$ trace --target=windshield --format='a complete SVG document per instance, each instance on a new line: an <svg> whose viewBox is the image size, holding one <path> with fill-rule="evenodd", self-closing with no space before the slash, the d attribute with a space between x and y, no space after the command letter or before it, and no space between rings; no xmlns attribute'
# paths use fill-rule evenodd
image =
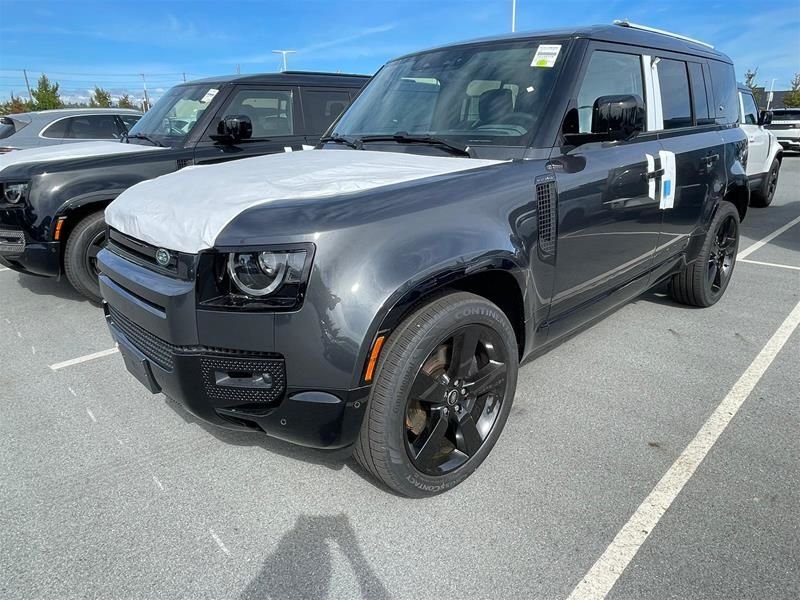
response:
<svg viewBox="0 0 800 600"><path fill-rule="evenodd" d="M453 48L416 55L390 62L373 79L333 129L332 135L351 138L402 133L412 136L431 136L467 145L526 146L543 116L544 107L553 87L565 54L567 41L524 40Z"/></svg>
<svg viewBox="0 0 800 600"><path fill-rule="evenodd" d="M208 84L202 85L177 86L169 90L129 131L129 136L134 137L138 134L148 137L160 143L168 146L177 145L189 134L204 111L210 105L219 90Z"/></svg>

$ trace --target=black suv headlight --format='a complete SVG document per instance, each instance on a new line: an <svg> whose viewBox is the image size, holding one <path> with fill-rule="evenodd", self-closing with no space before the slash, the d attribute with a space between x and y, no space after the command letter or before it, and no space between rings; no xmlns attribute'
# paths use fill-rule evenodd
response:
<svg viewBox="0 0 800 600"><path fill-rule="evenodd" d="M6 183L2 185L2 200L6 203L14 205L23 203L27 198L29 190L30 184L29 182L15 182L13 183Z"/></svg>
<svg viewBox="0 0 800 600"><path fill-rule="evenodd" d="M266 309L289 310L298 308L302 303L314 253L313 243L288 247L284 246L265 249L208 254L203 257L198 272L198 291L200 304L205 305L249 310Z"/></svg>

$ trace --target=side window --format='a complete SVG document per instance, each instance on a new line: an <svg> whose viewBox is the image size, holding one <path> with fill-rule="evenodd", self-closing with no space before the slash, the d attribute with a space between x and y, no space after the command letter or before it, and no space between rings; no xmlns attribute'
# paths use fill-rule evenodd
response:
<svg viewBox="0 0 800 600"><path fill-rule="evenodd" d="M293 92L288 90L251 89L237 91L223 112L224 116L233 115L245 115L250 118L253 128L252 139L294 135L293 112Z"/></svg>
<svg viewBox="0 0 800 600"><path fill-rule="evenodd" d="M602 51L595 51L591 57L577 96L577 125L574 118L569 115L565 121L565 133L591 133L592 110L595 100L601 96L623 94L632 94L644 98L641 59L639 55Z"/></svg>
<svg viewBox="0 0 800 600"><path fill-rule="evenodd" d="M747 92L741 92L744 110L743 117L743 123L753 125L758 125L758 111L752 94Z"/></svg>
<svg viewBox="0 0 800 600"><path fill-rule="evenodd" d="M124 125L128 131L136 124L141 117L138 115L132 115L124 114L119 116Z"/></svg>
<svg viewBox="0 0 800 600"><path fill-rule="evenodd" d="M303 102L303 111L306 127L306 133L315 135L324 133L330 125L350 104L350 94L344 90L304 90L302 94Z"/></svg>
<svg viewBox="0 0 800 600"><path fill-rule="evenodd" d="M658 63L657 67L662 107L664 129L672 129L692 126L692 113L686 62L661 58Z"/></svg>
<svg viewBox="0 0 800 600"><path fill-rule="evenodd" d="M714 94L714 108L715 112L714 117L717 123L724 124L733 124L738 122L739 112L738 90L732 65L714 60L708 60Z"/></svg>
<svg viewBox="0 0 800 600"><path fill-rule="evenodd" d="M70 119L64 118L52 123L41 132L41 137L52 139L61 139L66 138Z"/></svg>
<svg viewBox="0 0 800 600"><path fill-rule="evenodd" d="M713 124L714 120L709 115L708 101L705 81L702 64L689 62L688 65L692 94L695 121L697 125L704 125Z"/></svg>
<svg viewBox="0 0 800 600"><path fill-rule="evenodd" d="M113 114L107 114L105 115L91 115L71 117L67 134L68 139L119 139L118 128Z"/></svg>

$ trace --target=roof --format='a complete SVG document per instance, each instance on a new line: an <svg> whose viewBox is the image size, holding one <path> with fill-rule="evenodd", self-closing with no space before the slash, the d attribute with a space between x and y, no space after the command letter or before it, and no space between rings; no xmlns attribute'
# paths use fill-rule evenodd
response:
<svg viewBox="0 0 800 600"><path fill-rule="evenodd" d="M143 115L141 111L133 109L113 108L101 108L75 108L55 109L8 114L3 116L30 123L34 118L41 119L45 119L50 118L55 119L61 117L85 114L112 113L110 114L126 114Z"/></svg>
<svg viewBox="0 0 800 600"><path fill-rule="evenodd" d="M591 39L653 48L657 49L691 54L719 60L730 63L732 62L728 56L702 43L667 34L614 24L610 25L595 25L570 28L523 32L482 38L451 44L409 54L399 58L411 56L435 50L440 50L452 47L474 45L494 42L523 41L528 39L545 38Z"/></svg>
<svg viewBox="0 0 800 600"><path fill-rule="evenodd" d="M296 71L284 71L286 72L219 76L195 80L179 85L210 84L221 84L234 82L241 83L277 83L293 85L329 85L333 84L357 87L362 86L370 77L369 75Z"/></svg>

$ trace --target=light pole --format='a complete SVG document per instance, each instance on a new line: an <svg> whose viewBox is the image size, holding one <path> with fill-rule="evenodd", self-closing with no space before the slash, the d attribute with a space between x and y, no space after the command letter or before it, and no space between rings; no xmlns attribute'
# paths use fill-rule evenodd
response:
<svg viewBox="0 0 800 600"><path fill-rule="evenodd" d="M287 69L287 54L295 53L297 51L291 50L273 50L272 52L277 54L281 54L282 56L283 66L282 71L286 71Z"/></svg>
<svg viewBox="0 0 800 600"><path fill-rule="evenodd" d="M516 30L516 0L512 0L512 18L511 31L513 34Z"/></svg>
<svg viewBox="0 0 800 600"><path fill-rule="evenodd" d="M774 84L777 78L773 78L771 82L770 89L768 95L766 110L769 110L770 108L771 103L773 100L774 95L773 94Z"/></svg>

